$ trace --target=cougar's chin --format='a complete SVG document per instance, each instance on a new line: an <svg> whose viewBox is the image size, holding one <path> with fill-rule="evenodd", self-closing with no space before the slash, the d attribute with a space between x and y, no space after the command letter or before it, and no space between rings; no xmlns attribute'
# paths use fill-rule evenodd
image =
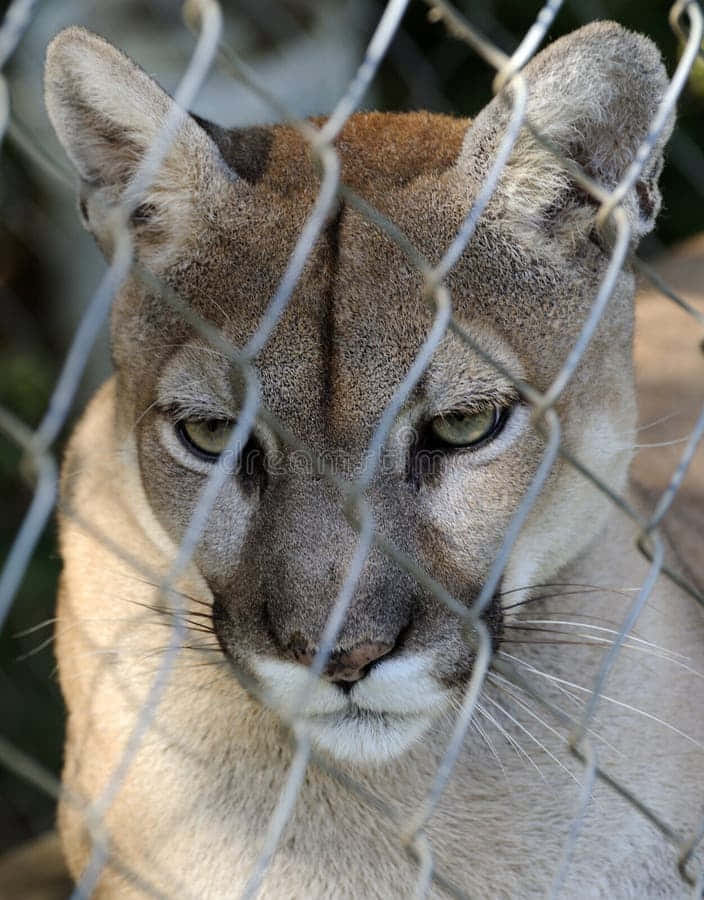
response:
<svg viewBox="0 0 704 900"><path fill-rule="evenodd" d="M314 747L341 762L372 765L385 762L401 755L428 730L433 720L431 716L410 715L406 716L390 713L372 712L363 708L353 706L342 713L305 719L305 727Z"/></svg>
<svg viewBox="0 0 704 900"><path fill-rule="evenodd" d="M250 663L263 687L266 702L285 718L289 718L295 709L315 748L342 762L361 764L377 764L401 755L428 730L433 721L448 705L450 694L430 673L430 661L419 654L405 658L393 659L376 665L368 675L346 692L333 683L313 677L308 669L299 664L266 658L255 659Z"/></svg>

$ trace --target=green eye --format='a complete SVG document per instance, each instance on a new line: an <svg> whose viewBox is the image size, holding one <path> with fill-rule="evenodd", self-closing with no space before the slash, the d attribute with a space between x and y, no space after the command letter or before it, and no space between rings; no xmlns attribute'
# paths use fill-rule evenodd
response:
<svg viewBox="0 0 704 900"><path fill-rule="evenodd" d="M498 434L503 426L507 416L508 409L492 406L475 413L458 412L449 412L435 417L432 421L430 426L434 436L444 443L453 447L468 447L481 443Z"/></svg>
<svg viewBox="0 0 704 900"><path fill-rule="evenodd" d="M183 419L177 423L177 433L189 450L194 451L199 455L212 459L217 457L225 450L234 424L232 420L226 419Z"/></svg>

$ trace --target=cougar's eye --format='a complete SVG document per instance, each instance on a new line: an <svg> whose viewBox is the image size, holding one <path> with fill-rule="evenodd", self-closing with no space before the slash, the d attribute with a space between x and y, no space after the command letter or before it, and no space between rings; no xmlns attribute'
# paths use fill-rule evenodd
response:
<svg viewBox="0 0 704 900"><path fill-rule="evenodd" d="M181 419L176 426L178 436L190 451L208 459L216 459L226 448L234 423L231 419Z"/></svg>
<svg viewBox="0 0 704 900"><path fill-rule="evenodd" d="M498 435L508 417L508 408L504 407L491 406L480 411L471 413L459 411L448 412L437 416L431 421L430 426L433 435L446 445L459 448L476 446L489 440Z"/></svg>

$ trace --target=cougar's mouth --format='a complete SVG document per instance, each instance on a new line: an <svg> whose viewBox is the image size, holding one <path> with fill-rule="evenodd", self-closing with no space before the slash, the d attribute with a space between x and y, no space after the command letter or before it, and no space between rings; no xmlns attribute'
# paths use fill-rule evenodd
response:
<svg viewBox="0 0 704 900"><path fill-rule="evenodd" d="M352 704L341 713L317 715L306 717L305 726L315 748L342 762L370 764L380 764L401 755L431 727L434 715L405 714L373 711Z"/></svg>
<svg viewBox="0 0 704 900"><path fill-rule="evenodd" d="M296 663L265 656L253 658L250 664L264 690L264 701L287 721L295 714L309 736L315 749L341 762L377 764L400 755L428 729L434 720L448 706L450 694L432 674L432 656L423 654L415 654L391 660L374 668L367 676L344 690L334 683L312 676L308 669Z"/></svg>
<svg viewBox="0 0 704 900"><path fill-rule="evenodd" d="M313 675L309 665L277 655L275 648L252 650L237 657L231 621L216 599L213 616L222 650L240 672L249 672L253 685L244 684L263 705L270 708L289 724L294 718L305 728L315 749L339 761L375 765L399 756L418 740L449 707L458 690L465 686L473 670L474 652L457 639L444 655L434 648L404 646L402 653L382 657L357 680L341 681ZM482 615L490 633L493 651L497 649L504 628L501 606L497 595Z"/></svg>

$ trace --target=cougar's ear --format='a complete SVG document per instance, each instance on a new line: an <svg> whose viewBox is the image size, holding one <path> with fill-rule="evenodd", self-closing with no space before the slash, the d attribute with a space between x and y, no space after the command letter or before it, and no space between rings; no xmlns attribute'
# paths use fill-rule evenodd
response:
<svg viewBox="0 0 704 900"><path fill-rule="evenodd" d="M523 69L528 89L527 119L561 154L579 164L587 173L610 191L622 178L646 135L669 81L658 50L650 40L610 22L598 22L582 28L552 43ZM553 155L535 140L529 129L523 126L494 197L500 213L517 232L528 231L534 240L537 227L574 247L592 232L596 208L595 201L576 185ZM484 178L506 128L511 110L500 96L495 98L479 115L467 133L457 165L461 176L475 183ZM673 127L673 115L661 134L636 183L623 203L636 240L652 230L661 202L657 181L662 167L662 151Z"/></svg>
<svg viewBox="0 0 704 900"><path fill-rule="evenodd" d="M163 127L175 102L127 56L100 37L81 28L71 26L58 34L48 46L45 71L45 99L49 116L58 137L81 178L81 211L86 225L108 253L110 241L105 219L113 205L118 203L144 155ZM139 253L163 260L196 226L193 217L209 212L208 198L223 194L223 187L237 180L225 164L216 145L190 115L182 115L167 152L133 215Z"/></svg>

